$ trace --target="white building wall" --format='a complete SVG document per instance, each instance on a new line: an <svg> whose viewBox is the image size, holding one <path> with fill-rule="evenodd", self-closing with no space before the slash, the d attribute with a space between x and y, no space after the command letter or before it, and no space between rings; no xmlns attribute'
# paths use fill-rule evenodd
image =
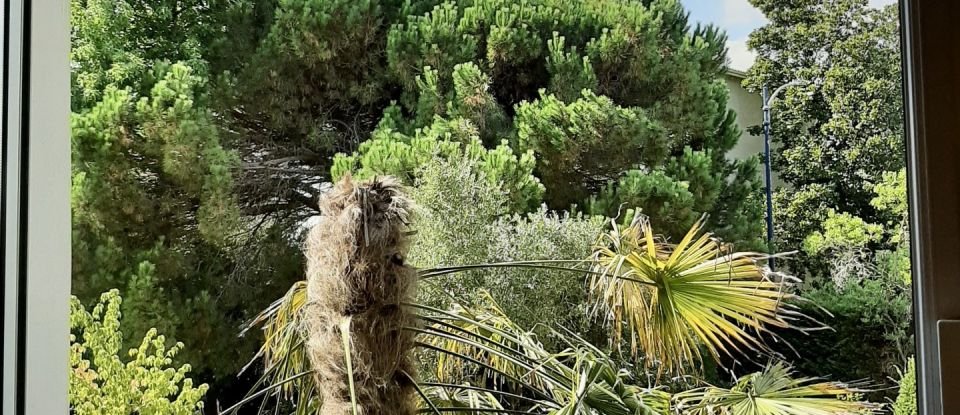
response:
<svg viewBox="0 0 960 415"><path fill-rule="evenodd" d="M740 85L743 79L742 74L728 72L725 76L725 81L729 90L728 108L733 109L737 116L737 124L742 133L738 143L727 155L727 159L743 159L763 153L764 147L762 135L757 136L748 134L748 127L762 125L762 100L760 94L750 93ZM782 184L778 179L775 170L773 176L774 187L778 187Z"/></svg>

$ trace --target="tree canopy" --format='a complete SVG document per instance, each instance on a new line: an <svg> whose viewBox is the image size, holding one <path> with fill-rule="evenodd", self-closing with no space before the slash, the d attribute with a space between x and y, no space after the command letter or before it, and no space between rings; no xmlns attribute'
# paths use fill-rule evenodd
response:
<svg viewBox="0 0 960 415"><path fill-rule="evenodd" d="M783 97L774 103L774 143L779 146L770 162L786 185L776 194L777 232L778 248L785 250L797 249L810 233L820 231L831 210L859 217L869 223L886 223L886 215L871 203L873 188L885 174L898 172L905 167L898 12L895 5L879 9L871 8L866 0L787 1L783 0L751 0L768 17L769 23L750 34L748 45L759 54L743 85L757 92L764 84L774 88L795 80L807 82L787 88Z"/></svg>
<svg viewBox="0 0 960 415"><path fill-rule="evenodd" d="M278 3L272 24L249 65L238 69L239 99L227 114L246 145L240 156L249 166L278 162L286 171L246 170L243 182L259 184L240 198L254 206L270 205L289 212L316 197L315 184L351 171L362 175L396 173L413 183L415 168L428 155L447 154L458 145L498 152L502 161L511 153L520 158L520 171L488 172L492 180L512 182L518 209L534 209L542 199L553 209L569 209L573 204L593 214L616 215L622 205L638 206L666 225L665 232L677 236L702 214L711 214L711 227L728 240L758 246L756 162L732 162L723 157L739 138L723 82L726 36L712 27L690 27L686 13L677 1L626 2L549 0L522 2L483 0L439 3L341 2L297 0ZM522 170L532 166L536 182L522 178ZM263 195L278 195L283 202L261 200Z"/></svg>
<svg viewBox="0 0 960 415"><path fill-rule="evenodd" d="M270 285L297 277L300 266L291 245L285 242L261 246L271 254L250 256L249 241L283 241L283 235L258 228L239 208L235 172L241 162L237 150L227 143L229 135L215 109L215 91L204 46L217 35L210 28L219 11L203 2L121 1L88 0L72 2L72 131L73 293L88 304L102 292L118 288L124 296L124 330L127 338L140 338L153 327L189 345L180 356L197 364L198 371L206 376L233 377L254 344L236 340L237 327L250 317L255 304L266 305L269 297L283 292L283 288Z"/></svg>

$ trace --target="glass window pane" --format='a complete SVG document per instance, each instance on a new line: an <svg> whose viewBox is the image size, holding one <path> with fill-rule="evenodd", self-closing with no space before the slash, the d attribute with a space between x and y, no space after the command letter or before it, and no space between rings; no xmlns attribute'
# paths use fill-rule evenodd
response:
<svg viewBox="0 0 960 415"><path fill-rule="evenodd" d="M123 402L146 400L161 409L314 412L317 408L398 413L476 406L508 412L584 406L600 413L635 413L641 408L688 410L702 404L734 409L740 392L767 393L767 381L800 388L802 411L915 410L913 313L907 193L900 15L897 1L676 0L546 0L286 1L75 0L71 2L72 295L71 406L79 412L99 407L115 382L139 384ZM180 369L145 380L136 368ZM114 377L95 375L124 364Z"/></svg>

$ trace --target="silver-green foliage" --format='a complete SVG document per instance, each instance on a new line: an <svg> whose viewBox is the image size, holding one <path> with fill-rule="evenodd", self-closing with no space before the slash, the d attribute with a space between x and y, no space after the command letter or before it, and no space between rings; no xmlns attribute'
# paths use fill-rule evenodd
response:
<svg viewBox="0 0 960 415"><path fill-rule="evenodd" d="M410 252L410 262L419 267L565 258L586 258L603 225L603 219L551 212L545 208L526 214L507 214L509 199L503 189L483 178L474 162L462 159L438 160L426 164L420 171L419 179L411 194L419 206L415 242ZM585 329L587 321L581 274L540 269L488 268L434 281L428 280L421 284L418 301L434 305L447 305L448 293L457 298L471 298L482 288L493 292L506 313L528 328L547 321L559 321L575 331Z"/></svg>
<svg viewBox="0 0 960 415"><path fill-rule="evenodd" d="M120 311L121 299L118 290L112 290L102 295L99 302L91 311L87 311L76 297L72 297L70 318L71 332L69 383L69 404L77 415L94 414L189 414L199 412L203 407L202 399L208 388L205 383L195 387L187 374L191 369L190 365L173 366L173 359L184 346L181 342L167 348L165 337L157 334L155 329L149 330L137 348L128 351L129 359L122 359L120 353L123 341L120 325L121 315Z"/></svg>

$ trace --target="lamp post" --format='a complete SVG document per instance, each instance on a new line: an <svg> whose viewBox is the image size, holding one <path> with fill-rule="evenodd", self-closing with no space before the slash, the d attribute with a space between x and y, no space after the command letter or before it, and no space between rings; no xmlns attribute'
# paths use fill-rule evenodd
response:
<svg viewBox="0 0 960 415"><path fill-rule="evenodd" d="M768 88L765 84L762 88L763 114L763 123L765 166L766 206L766 224L768 249L773 249L773 235L772 198L772 187L770 145L771 117L771 105L778 95L780 93L788 87L807 83L807 81L801 80L795 80L780 86L772 94L768 94ZM775 271L775 262L773 257L771 256L768 263L771 271Z"/></svg>

